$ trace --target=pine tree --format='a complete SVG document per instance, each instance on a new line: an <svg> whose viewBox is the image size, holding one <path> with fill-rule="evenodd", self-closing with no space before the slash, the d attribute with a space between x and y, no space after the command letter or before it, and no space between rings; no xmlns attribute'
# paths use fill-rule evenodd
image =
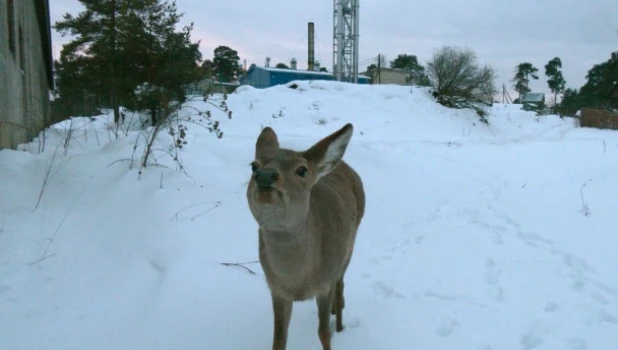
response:
<svg viewBox="0 0 618 350"><path fill-rule="evenodd" d="M573 116L581 107L580 97L577 89L566 88L563 93L562 99L559 105L557 105L556 111L561 115Z"/></svg>
<svg viewBox="0 0 618 350"><path fill-rule="evenodd" d="M519 64L515 69L515 77L511 81L515 83L514 86L515 91L517 91L519 95L519 99L521 99L521 95L531 91L529 87L530 78L536 80L540 77L535 73L538 72L538 69L528 62L524 62Z"/></svg>
<svg viewBox="0 0 618 350"><path fill-rule="evenodd" d="M64 46L61 52L61 67L73 66L72 69L78 68L84 80L79 82L83 88L102 98L106 105L111 105L114 111L114 118L117 122L120 115L119 111L117 70L115 66L118 61L117 47L118 31L117 21L119 12L126 7L127 0L110 0L106 1L94 0L78 0L86 9L75 17L68 13L63 16L63 20L56 22L54 27L63 37L69 34L77 37ZM58 92L61 97L75 98L73 87L64 85L65 81L59 78ZM61 70L61 72L69 72L69 70Z"/></svg>
<svg viewBox="0 0 618 350"><path fill-rule="evenodd" d="M140 8L134 8L129 17L131 25L127 27L134 33L140 33L140 35L128 38L135 40L131 45L127 44L132 52L131 56L140 58L137 65L130 67L136 81L140 82L139 89L133 92L134 109L139 110L149 109L151 113L151 120L154 125L158 120L157 112L161 107L165 114L170 102L175 101L181 103L185 101L184 86L200 79L201 69L197 62L202 59L198 43L191 42L190 35L194 25L185 26L181 32L175 32L175 27L181 18L175 3L162 2L158 0L142 1Z"/></svg>
<svg viewBox="0 0 618 350"><path fill-rule="evenodd" d="M581 87L580 92L581 103L586 107L609 108L609 101L605 97L618 79L618 53L615 53L606 61L602 63L594 65L588 72L586 76L587 82Z"/></svg>
<svg viewBox="0 0 618 350"><path fill-rule="evenodd" d="M560 58L556 57L551 60L545 65L545 74L548 78L548 81L547 81L549 89L554 93L554 100L557 105L557 95L563 92L565 88L566 83L564 79L561 71L562 65Z"/></svg>
<svg viewBox="0 0 618 350"><path fill-rule="evenodd" d="M616 52L606 61L602 63L594 65L588 72L586 76L587 81L579 90L575 89L568 89L564 90L563 97L559 107L559 113L566 115L572 115L578 110L584 107L608 109L612 107L606 97L607 94L618 80L618 52Z"/></svg>
<svg viewBox="0 0 618 350"><path fill-rule="evenodd" d="M212 61L213 60L205 59L201 64L200 72L201 78L212 78L214 74L214 65Z"/></svg>
<svg viewBox="0 0 618 350"><path fill-rule="evenodd" d="M416 85L423 86L430 86L431 83L425 72L425 68L420 64L418 62L417 56L413 55L403 54L399 54L394 60L390 62L390 67L404 70L407 74L406 82Z"/></svg>
<svg viewBox="0 0 618 350"><path fill-rule="evenodd" d="M231 82L237 80L239 75L242 71L242 68L239 62L240 59L236 50L234 50L227 46L218 46L214 51L213 65L216 78L221 82Z"/></svg>
<svg viewBox="0 0 618 350"><path fill-rule="evenodd" d="M183 101L184 97L183 86L200 78L198 63L201 59L198 44L190 41L191 25L178 32L174 30L182 15L178 13L175 2L159 0L79 0L86 9L74 17L70 14L65 14L62 21L58 21L54 27L63 35L70 35L75 38L64 46L58 66L78 70L80 79L64 79L61 74L68 74L69 70L59 70L58 93L61 99L74 96L73 85L80 86L99 98L103 105L110 105L114 110L114 118L117 123L120 117L119 108L120 104L132 109L148 109L152 111L166 107L170 100Z"/></svg>

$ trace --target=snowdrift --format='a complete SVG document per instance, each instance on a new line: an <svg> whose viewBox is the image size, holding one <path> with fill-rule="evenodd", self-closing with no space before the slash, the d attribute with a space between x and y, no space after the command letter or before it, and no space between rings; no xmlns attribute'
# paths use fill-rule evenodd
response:
<svg viewBox="0 0 618 350"><path fill-rule="evenodd" d="M554 116L538 117L513 105L494 104L489 126L480 122L472 110L451 110L436 104L427 89L396 86L363 86L331 82L296 82L296 87L281 86L260 90L244 86L227 98L233 119L198 99L189 105L200 110L210 109L225 135L220 139L194 123L187 123L186 143L179 153L186 175L175 169L171 136L162 131L156 139L150 167L138 167L148 131L140 129L141 118L130 114L123 125L114 125L110 114L94 118L76 117L52 127L18 151L0 150L0 349L266 349L271 346L272 314L268 290L257 260L257 228L246 206L245 191L257 135L263 125L275 128L283 147L302 149L351 121L356 129L345 158L362 175L367 194L367 211L347 275L344 319L346 330L333 336L333 349L458 349L613 349L618 342L618 214L618 132L577 127L576 120ZM295 304L288 343L289 349L319 349L315 302ZM186 107L180 113L194 118L195 109Z"/></svg>

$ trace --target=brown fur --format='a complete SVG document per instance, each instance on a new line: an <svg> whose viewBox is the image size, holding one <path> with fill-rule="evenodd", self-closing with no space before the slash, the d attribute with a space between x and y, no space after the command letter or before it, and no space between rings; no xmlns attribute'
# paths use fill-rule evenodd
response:
<svg viewBox="0 0 618 350"><path fill-rule="evenodd" d="M330 350L331 332L329 326L330 314L336 314L336 328L337 332L343 331L342 312L344 305L344 276L352 255L357 231L365 211L365 195L361 178L348 164L341 160L349 143L353 130L352 124L348 124L302 153L280 148L275 131L269 127L263 129L257 140L253 175L247 189L248 206L259 226L259 257L272 297L274 319L273 350L286 350L288 328L292 312L293 302L316 298L319 319L318 334L324 350ZM257 178L268 175L259 188ZM303 177L302 170L307 169Z"/></svg>

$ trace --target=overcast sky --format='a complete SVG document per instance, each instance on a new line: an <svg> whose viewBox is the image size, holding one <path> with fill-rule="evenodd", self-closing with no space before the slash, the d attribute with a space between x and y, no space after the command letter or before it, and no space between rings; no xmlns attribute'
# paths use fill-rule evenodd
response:
<svg viewBox="0 0 618 350"><path fill-rule="evenodd" d="M360 61L364 62L383 53L390 61L400 53L415 54L424 65L436 48L444 45L465 46L475 50L480 62L491 64L498 73L498 85L507 84L510 90L514 67L520 62L529 61L539 69L540 79L530 85L534 91L547 91L544 65L554 57L561 57L567 87L580 88L585 82L586 73L593 65L608 60L612 51L618 51L618 11L617 0L522 0L511 2L488 0L436 0L427 2L403 0L360 0ZM178 9L184 13L181 24L194 23L193 39L201 41L201 50L204 58L212 58L214 48L224 44L238 51L242 63L263 65L266 57L271 57L271 65L281 62L288 64L292 57L298 59L298 69L307 68L307 22L315 22L315 56L324 65L332 72L333 20L333 0L317 0L310 2L269 0L251 1L177 0ZM77 14L82 8L77 0L51 0L51 19L53 24L66 12ZM58 57L61 47L67 40L53 31L54 53Z"/></svg>

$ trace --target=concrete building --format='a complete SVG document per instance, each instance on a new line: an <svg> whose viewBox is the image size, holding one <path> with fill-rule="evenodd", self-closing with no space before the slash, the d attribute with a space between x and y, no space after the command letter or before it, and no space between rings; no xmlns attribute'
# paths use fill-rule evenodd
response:
<svg viewBox="0 0 618 350"><path fill-rule="evenodd" d="M364 73L365 74L371 77L373 84L392 85L390 84L399 85L410 85L408 81L408 75L405 71L401 69L389 68L379 67L381 68L376 68Z"/></svg>
<svg viewBox="0 0 618 350"><path fill-rule="evenodd" d="M53 87L53 63L51 47L51 34L49 10L49 0L0 0L0 149L5 148L14 149L18 144L30 141L43 129L50 124L50 91Z"/></svg>

